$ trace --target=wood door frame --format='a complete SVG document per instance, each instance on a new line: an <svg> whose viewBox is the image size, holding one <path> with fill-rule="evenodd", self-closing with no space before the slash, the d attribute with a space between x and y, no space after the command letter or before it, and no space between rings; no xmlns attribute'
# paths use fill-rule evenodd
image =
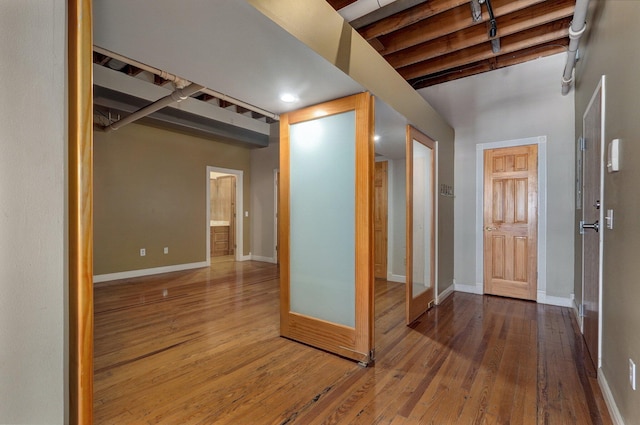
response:
<svg viewBox="0 0 640 425"><path fill-rule="evenodd" d="M207 267L211 265L210 227L210 204L211 200L210 185L210 173L214 172L234 175L236 178L236 207L235 211L236 215L235 222L235 243L236 247L234 253L234 257L236 261L245 261L250 259L250 256L244 256L243 251L243 187L243 177L244 171L240 170L224 168L213 166L206 166L206 175L207 181L206 188L206 201L207 209L205 226L206 225L206 259Z"/></svg>
<svg viewBox="0 0 640 425"><path fill-rule="evenodd" d="M68 108L68 286L68 332L64 332L68 340L68 364L63 365L67 372L68 398L65 397L65 422L72 424L93 424L93 338L94 328L93 295L93 112L93 70L92 65L93 45L92 0L70 0L67 4L67 21Z"/></svg>
<svg viewBox="0 0 640 425"><path fill-rule="evenodd" d="M273 262L276 264L280 264L279 255L278 223L279 217L278 218L280 206L279 205L280 201L279 196L280 196L279 181L280 169L276 167L273 171L274 185L274 239L273 244L274 248L273 255Z"/></svg>
<svg viewBox="0 0 640 425"><path fill-rule="evenodd" d="M368 91L280 115L280 209L279 232L280 254L280 335L357 361L365 366L374 360L374 316L373 239L373 179L374 157L373 135L374 113L374 99ZM289 131L290 125L355 110L355 218L355 328L290 311L290 152Z"/></svg>
<svg viewBox="0 0 640 425"><path fill-rule="evenodd" d="M406 279L406 291L405 308L406 324L410 325L429 308L429 303L438 301L438 271L437 267L438 261L438 213L438 169L437 165L438 159L438 146L437 142L411 125L406 126L406 159L405 185L406 211L406 267L405 271ZM428 290L414 298L413 293L413 144L414 140L432 150L432 189L431 246L430 270L432 287L432 294Z"/></svg>
<svg viewBox="0 0 640 425"><path fill-rule="evenodd" d="M604 74L599 81L589 102L583 114L583 138L584 136L584 122L585 118L597 96L598 93L601 89L601 101L600 162L599 166L600 170L600 201L601 207L599 211L599 222L601 227L599 233L599 261L598 284L598 292L599 296L598 303L598 343L596 368L600 369L602 365L602 332L603 328L602 324L603 294L603 265L604 235L606 228L604 218L605 205L604 192L604 182L605 140L605 129L606 107L605 101L606 89L606 77ZM581 253L581 265L582 295L581 304L584 304L585 287L584 272L584 239L581 234L581 244L582 248ZM579 322L581 331L584 335L584 318L581 316ZM584 175L586 169L583 155L582 182L584 186ZM584 216L584 187L583 185L582 200L582 219Z"/></svg>
<svg viewBox="0 0 640 425"><path fill-rule="evenodd" d="M476 278L476 285L467 292L479 294L484 294L484 232L483 228L484 218L484 150L534 144L538 146L538 227L537 231L538 239L537 254L538 258L537 265L538 280L537 285L537 303L546 303L549 298L546 294L547 285L546 278L546 251L547 207L546 203L547 195L547 183L546 179L547 167L546 136L535 137L477 144L476 149L476 266L475 274ZM554 304L564 301L560 298L554 299Z"/></svg>

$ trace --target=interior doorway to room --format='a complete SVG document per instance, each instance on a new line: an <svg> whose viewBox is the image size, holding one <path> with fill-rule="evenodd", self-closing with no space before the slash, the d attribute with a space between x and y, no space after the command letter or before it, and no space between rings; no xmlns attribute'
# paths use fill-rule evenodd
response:
<svg viewBox="0 0 640 425"><path fill-rule="evenodd" d="M537 247L538 151L536 144L492 149L484 150L484 219L483 224L484 238L484 293L530 300L537 299Z"/></svg>
<svg viewBox="0 0 640 425"><path fill-rule="evenodd" d="M207 167L207 176L208 180L207 191L207 246L208 260L214 262L238 260L240 246L238 242L242 237L242 222L240 202L242 195L241 171Z"/></svg>

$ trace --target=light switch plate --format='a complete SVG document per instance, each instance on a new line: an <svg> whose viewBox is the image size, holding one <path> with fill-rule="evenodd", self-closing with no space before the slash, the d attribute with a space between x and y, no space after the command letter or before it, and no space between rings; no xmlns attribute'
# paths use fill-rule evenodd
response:
<svg viewBox="0 0 640 425"><path fill-rule="evenodd" d="M607 209L605 218L606 226L607 229L613 229L613 209Z"/></svg>
<svg viewBox="0 0 640 425"><path fill-rule="evenodd" d="M632 359L629 359L629 375L630 385L635 392L636 388L636 366Z"/></svg>
<svg viewBox="0 0 640 425"><path fill-rule="evenodd" d="M608 144L607 161L607 169L609 173L616 172L620 170L620 143L619 139L614 139Z"/></svg>

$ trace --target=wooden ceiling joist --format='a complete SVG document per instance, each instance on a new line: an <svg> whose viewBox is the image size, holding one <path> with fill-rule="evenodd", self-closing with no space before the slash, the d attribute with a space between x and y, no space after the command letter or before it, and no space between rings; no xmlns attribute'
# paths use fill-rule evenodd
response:
<svg viewBox="0 0 640 425"><path fill-rule="evenodd" d="M479 24L458 32L396 52L384 57L395 68L399 68L446 54L461 50L486 42L488 38L488 33L485 25ZM522 10L497 18L498 36L503 37L544 25L559 19L570 17L573 12L574 0L559 0L550 7L542 7L538 5L531 8Z"/></svg>
<svg viewBox="0 0 640 425"><path fill-rule="evenodd" d="M368 40L396 31L415 23L460 6L464 4L468 4L470 0L430 0L420 5L415 6L402 12L379 21L366 26L358 30L362 37Z"/></svg>
<svg viewBox="0 0 640 425"><path fill-rule="evenodd" d="M433 40L442 36L455 33L476 25L471 16L470 8L467 1L465 5L457 7L446 12L435 16L428 20L424 20L384 36L377 39L384 47L380 54L386 55L429 41ZM534 5L541 2L541 0L520 0L516 1L508 0L492 0L494 13L496 17L503 16ZM489 19L486 9L483 13L483 22Z"/></svg>
<svg viewBox="0 0 640 425"><path fill-rule="evenodd" d="M496 69L500 69L509 66L559 53L566 51L568 44L568 39L561 39L516 52L502 55L492 58L495 61L493 65L487 60L463 66L432 75L426 78L418 78L408 81L416 90L450 81L475 75Z"/></svg>
<svg viewBox="0 0 640 425"><path fill-rule="evenodd" d="M485 45L477 45L470 48L441 56L437 58L425 61L397 69L397 70L404 78L408 80L422 76L437 73L449 69L480 61L495 56L491 49L491 45L488 41ZM542 26L537 27L533 29L520 32L513 35L501 38L501 54L509 53L528 48L551 41L559 40L568 36L570 17Z"/></svg>
<svg viewBox="0 0 640 425"><path fill-rule="evenodd" d="M416 5L408 5L404 8L399 7L392 14L366 15L362 27L356 29L401 75L417 88L465 77L534 59L538 57L565 51L568 44L568 32L575 6L575 0L490 0L497 26L497 36L490 41L488 24L489 20L487 4L481 5L482 21L474 21L470 0L428 0ZM326 0L337 9L341 0Z"/></svg>

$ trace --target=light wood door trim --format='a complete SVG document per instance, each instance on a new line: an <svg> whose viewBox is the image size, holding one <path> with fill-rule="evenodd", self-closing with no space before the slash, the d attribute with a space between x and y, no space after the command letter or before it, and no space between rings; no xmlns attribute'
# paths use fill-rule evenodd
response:
<svg viewBox="0 0 640 425"><path fill-rule="evenodd" d="M380 161L375 163L374 184L374 266L375 278L386 279L387 275L388 233L388 161Z"/></svg>
<svg viewBox="0 0 640 425"><path fill-rule="evenodd" d="M280 335L368 364L372 359L374 337L373 309L373 190L374 152L372 139L374 106L373 97L368 93L362 93L281 115L280 120L281 137L280 156L280 207L279 234L281 270L280 275ZM345 326L313 318L290 311L290 165L290 142L289 125L352 110L356 110L355 218L355 328Z"/></svg>
<svg viewBox="0 0 640 425"><path fill-rule="evenodd" d="M484 218L483 222L484 244L484 292L490 294L532 300L537 300L537 206L538 190L537 167L537 144L503 148L489 149L484 152Z"/></svg>
<svg viewBox="0 0 640 425"><path fill-rule="evenodd" d="M435 161L436 155L435 146L435 142L427 136L411 126L407 126L406 131L406 269L405 273L406 277L406 300L405 304L406 314L406 324L409 325L413 322L429 308L429 304L434 300L435 270L435 258L436 254L435 239L435 224L436 196L435 183L436 179L435 170ZM413 139L426 146L432 150L432 164L431 171L432 193L433 197L432 202L431 237L430 244L431 248L430 269L431 286L428 290L414 298L413 293L413 214Z"/></svg>
<svg viewBox="0 0 640 425"><path fill-rule="evenodd" d="M69 302L69 420L70 424L91 424L93 420L93 184L93 137L92 48L92 0L70 0L68 4L68 85L69 121L68 160L69 208L68 212L69 228Z"/></svg>

